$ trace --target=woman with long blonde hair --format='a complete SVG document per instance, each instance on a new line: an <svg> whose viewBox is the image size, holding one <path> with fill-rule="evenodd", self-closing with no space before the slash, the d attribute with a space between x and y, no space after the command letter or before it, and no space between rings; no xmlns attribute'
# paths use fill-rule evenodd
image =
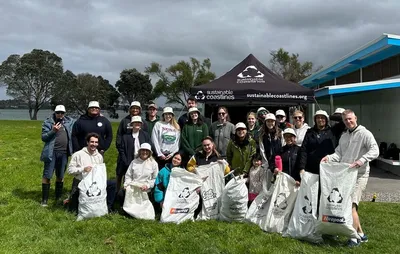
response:
<svg viewBox="0 0 400 254"><path fill-rule="evenodd" d="M153 143L156 151L155 157L159 165L159 168L163 168L166 163L170 163L173 155L179 151L180 135L181 130L179 125L175 119L173 109L170 107L165 107L162 114L161 121L158 121L154 126L151 137Z"/></svg>

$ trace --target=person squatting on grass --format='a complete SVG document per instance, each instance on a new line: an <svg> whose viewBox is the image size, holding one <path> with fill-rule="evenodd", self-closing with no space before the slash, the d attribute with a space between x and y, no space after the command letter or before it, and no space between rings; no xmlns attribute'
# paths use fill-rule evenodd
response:
<svg viewBox="0 0 400 254"><path fill-rule="evenodd" d="M159 171L157 162L155 160L152 156L151 145L148 143L143 143L140 147L137 157L131 162L127 170L125 175L124 186L124 190L122 190L118 193L121 207L123 206L123 201L125 198L125 189L131 184L136 183L142 185L141 190L144 192L150 193L154 185Z"/></svg>
<svg viewBox="0 0 400 254"><path fill-rule="evenodd" d="M72 155L71 160L68 166L68 173L74 176L74 179L77 184L72 190L70 195L71 195L68 203L69 207L69 211L73 212L77 212L78 207L79 203L79 191L78 186L83 177L93 169L96 164L103 164L103 156L99 153L97 149L99 141L99 135L96 133L89 133L86 137L87 146L76 152ZM107 202L109 211L114 201L115 193L115 183L112 181L107 181Z"/></svg>
<svg viewBox="0 0 400 254"><path fill-rule="evenodd" d="M42 181L42 197L41 206L47 206L48 202L50 186L50 181L55 170L56 175L55 198L57 203L61 200L63 188L64 174L68 161L68 157L73 153L71 136L72 128L74 122L72 118L65 116L66 110L64 105L57 105L52 115L43 122L42 127L42 133L41 138L43 142L45 142L40 158L44 163L44 167Z"/></svg>
<svg viewBox="0 0 400 254"><path fill-rule="evenodd" d="M363 126L357 124L357 118L355 114L352 110L345 110L342 114L343 121L347 129L347 130L341 137L338 145L334 153L326 156L322 158L321 163L326 162L338 162L349 163L351 168L357 168L358 172L357 181L351 197L352 201L352 206L353 226L360 236L362 242L368 241L368 237L364 233L361 226L358 214L358 206L362 196L362 193L365 189L368 181L370 169L369 162L375 159L379 156L379 147L372 133ZM360 242L357 238L348 240L348 247L358 246Z"/></svg>

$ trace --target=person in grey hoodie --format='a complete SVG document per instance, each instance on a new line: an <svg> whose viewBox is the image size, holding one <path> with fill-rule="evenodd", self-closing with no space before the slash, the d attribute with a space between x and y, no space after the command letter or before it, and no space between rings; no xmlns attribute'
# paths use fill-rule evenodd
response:
<svg viewBox="0 0 400 254"><path fill-rule="evenodd" d="M294 126L293 128L296 134L296 145L300 146L301 147L303 141L306 133L307 131L310 127L308 124L304 122L305 118L304 119L304 114L302 111L298 110L297 110L295 111L294 111L292 116L293 118Z"/></svg>
<svg viewBox="0 0 400 254"><path fill-rule="evenodd" d="M209 132L215 143L217 151L221 156L222 158L226 158L226 152L228 144L231 138L235 133L235 127L230 121L230 119L228 111L226 107L219 107L218 112L218 121L213 122L210 128Z"/></svg>
<svg viewBox="0 0 400 254"><path fill-rule="evenodd" d="M368 241L368 237L364 233L361 226L358 214L358 206L361 199L362 193L365 190L369 176L370 169L369 162L375 159L379 156L379 147L372 133L363 126L357 124L357 118L355 114L352 110L345 110L342 114L342 118L346 126L347 130L340 138L339 143L334 153L326 156L321 161L321 163L326 162L338 162L349 163L351 168L357 168L358 172L357 181L351 196L352 202L352 207L353 225L360 236L361 242L365 242ZM358 246L360 243L359 239L353 238L349 240L348 245L350 247Z"/></svg>

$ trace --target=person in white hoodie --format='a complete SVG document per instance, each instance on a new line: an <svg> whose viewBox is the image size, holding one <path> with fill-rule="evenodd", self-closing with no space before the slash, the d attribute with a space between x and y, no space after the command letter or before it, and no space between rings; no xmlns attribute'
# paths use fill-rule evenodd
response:
<svg viewBox="0 0 400 254"><path fill-rule="evenodd" d="M294 126L293 128L296 134L296 145L300 146L301 147L303 141L306 133L307 131L310 127L307 123L304 122L305 118L304 119L304 114L302 111L298 110L297 110L293 112L292 119L293 117Z"/></svg>
<svg viewBox="0 0 400 254"><path fill-rule="evenodd" d="M338 162L349 163L351 168L358 168L358 173L356 185L351 196L352 200L352 206L353 226L357 231L360 236L361 242L367 242L368 238L364 233L361 226L358 214L358 204L361 199L362 193L365 189L367 184L370 170L369 162L375 159L379 156L379 147L372 133L363 126L357 124L357 118L354 112L348 109L342 113L342 118L346 126L347 130L341 137L334 154L328 155L323 158L320 162ZM348 245L350 247L358 246L360 243L359 239L354 238L349 240Z"/></svg>
<svg viewBox="0 0 400 254"><path fill-rule="evenodd" d="M156 153L155 157L159 165L159 169L164 167L168 163L170 163L174 154L179 151L180 139L180 127L174 116L173 108L169 107L164 107L161 121L159 121L154 125L151 137Z"/></svg>
<svg viewBox="0 0 400 254"><path fill-rule="evenodd" d="M78 206L79 191L77 187L79 183L83 178L84 175L89 173L93 169L94 165L103 163L103 156L99 153L97 149L99 142L99 135L96 133L90 133L86 135L86 139L87 146L76 152L72 156L70 162L68 166L68 173L74 176L74 181L75 183L70 195L70 199L67 201L69 206L69 210L73 212L77 210Z"/></svg>

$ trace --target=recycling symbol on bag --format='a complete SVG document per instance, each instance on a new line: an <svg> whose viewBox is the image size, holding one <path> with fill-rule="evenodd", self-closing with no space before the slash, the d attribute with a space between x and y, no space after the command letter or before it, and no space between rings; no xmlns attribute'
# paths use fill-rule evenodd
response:
<svg viewBox="0 0 400 254"><path fill-rule="evenodd" d="M333 188L330 194L327 199L330 203L341 203L343 202L343 198L338 188Z"/></svg>
<svg viewBox="0 0 400 254"><path fill-rule="evenodd" d="M98 188L97 183L98 182L93 182L88 189L86 193L87 196L89 197L100 196L101 194L101 190Z"/></svg>
<svg viewBox="0 0 400 254"><path fill-rule="evenodd" d="M285 193L280 193L277 197L274 203L274 206L280 208L281 210L285 210L286 209L288 205L286 199L287 198Z"/></svg>
<svg viewBox="0 0 400 254"><path fill-rule="evenodd" d="M185 199L189 197L190 195L189 187L186 187L186 189L185 187L179 195L178 198L180 198Z"/></svg>
<svg viewBox="0 0 400 254"><path fill-rule="evenodd" d="M311 202L307 196L308 195L304 196L304 198L306 201L306 205L303 207L302 208L303 213L306 214L311 214L312 212L312 206Z"/></svg>
<svg viewBox="0 0 400 254"><path fill-rule="evenodd" d="M205 201L211 199L216 198L217 194L212 190L214 189L209 189L209 190L204 192L203 195L203 200Z"/></svg>

